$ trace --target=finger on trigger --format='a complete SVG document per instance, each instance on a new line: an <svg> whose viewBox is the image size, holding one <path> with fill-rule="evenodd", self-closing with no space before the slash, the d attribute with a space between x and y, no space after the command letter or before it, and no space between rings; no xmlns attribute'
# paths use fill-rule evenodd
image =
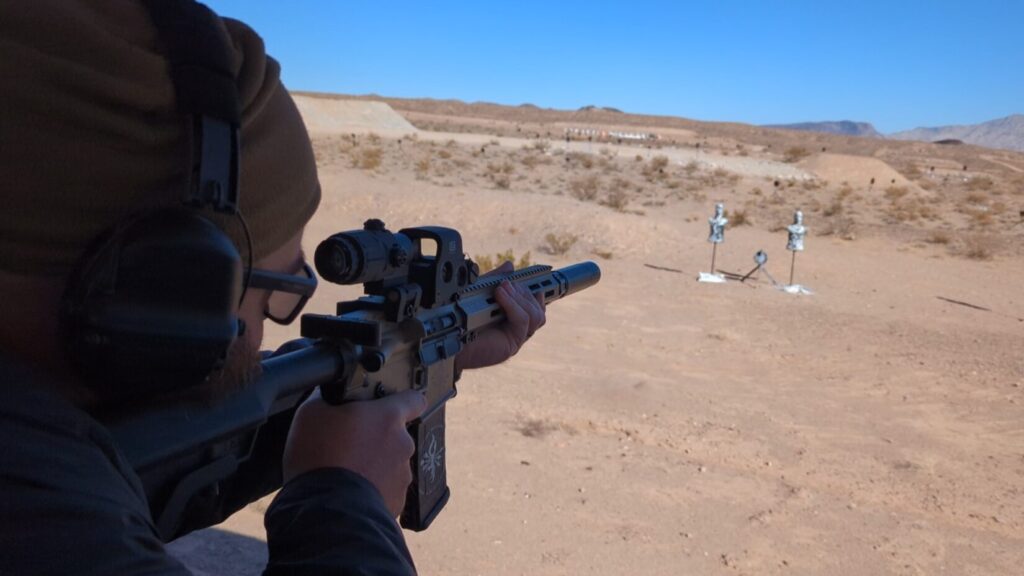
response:
<svg viewBox="0 0 1024 576"><path fill-rule="evenodd" d="M402 421L403 425L411 422L423 414L427 407L427 403L425 395L421 392L417 390L405 390L388 396L376 401L387 403L389 409L393 410L396 417Z"/></svg>

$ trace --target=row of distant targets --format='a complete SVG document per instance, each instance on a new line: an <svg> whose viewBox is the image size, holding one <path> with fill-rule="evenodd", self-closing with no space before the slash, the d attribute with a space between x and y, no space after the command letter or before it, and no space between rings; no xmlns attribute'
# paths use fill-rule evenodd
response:
<svg viewBox="0 0 1024 576"><path fill-rule="evenodd" d="M745 275L736 274L715 270L718 245L724 242L725 236L725 230L728 220L725 216L724 204L718 203L715 208L715 215L709 218L710 234L707 241L712 244L711 272L699 272L698 282L715 283L727 283L727 278L743 282L756 275L763 272L774 286L785 292L792 294L812 294L810 289L794 282L796 256L798 252L804 251L804 243L808 228L803 223L803 213L798 209L794 214L793 223L786 228L788 235L786 249L792 253L789 283L784 285L777 282L768 271L766 266L768 258L766 251L760 250L754 255L755 267Z"/></svg>

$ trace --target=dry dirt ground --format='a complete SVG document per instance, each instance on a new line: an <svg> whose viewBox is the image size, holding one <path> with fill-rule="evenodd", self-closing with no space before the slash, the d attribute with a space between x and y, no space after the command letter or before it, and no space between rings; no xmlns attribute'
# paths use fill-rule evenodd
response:
<svg viewBox="0 0 1024 576"><path fill-rule="evenodd" d="M574 142L526 135L518 119L448 117L433 111L428 123L414 112L403 112L421 131L401 139L362 134L318 134L315 140L324 194L321 208L305 234L308 253L322 238L376 216L393 228L432 224L458 228L469 255L492 260L500 252L558 266L593 258L604 270L601 284L549 307L549 323L516 358L498 367L466 374L448 411L450 504L427 532L407 536L421 573L502 575L850 574L1019 574L1024 560L1024 265L1022 216L1024 155L970 148L953 152L928 144L845 143L806 135L807 143L760 129L748 142L736 141L739 127L687 125L693 140L713 141L695 159L690 141L656 147ZM198 573L259 574L263 560L260 501L222 525L179 542L174 547ZM790 263L783 229L796 207L804 210L810 235L796 262L796 281L813 289L813 297L778 292L763 275L757 283L699 284L694 278L711 264L707 220L716 201L725 201L732 221L718 255L718 268L746 273L758 248L768 251L771 276L786 281ZM320 312L359 294L354 288L323 285L307 309ZM295 336L292 328L270 332L268 346Z"/></svg>

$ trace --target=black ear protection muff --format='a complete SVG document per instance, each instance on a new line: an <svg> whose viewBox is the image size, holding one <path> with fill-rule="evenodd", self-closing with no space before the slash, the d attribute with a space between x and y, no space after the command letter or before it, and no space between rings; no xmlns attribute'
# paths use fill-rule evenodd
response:
<svg viewBox="0 0 1024 576"><path fill-rule="evenodd" d="M243 264L237 248L224 232L200 213L205 209L238 216L238 185L240 104L231 63L230 42L212 11L192 0L142 0L156 26L169 61L178 111L189 126L191 145L189 177L180 204L137 215L107 230L86 252L68 281L59 313L66 352L90 386L107 401L147 398L204 382L213 371L223 365L229 347L245 328L238 318L238 307L245 287Z"/></svg>

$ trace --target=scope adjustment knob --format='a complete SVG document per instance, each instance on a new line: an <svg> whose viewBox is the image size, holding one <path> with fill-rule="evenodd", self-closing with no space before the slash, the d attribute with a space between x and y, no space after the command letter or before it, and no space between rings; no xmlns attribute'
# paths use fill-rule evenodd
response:
<svg viewBox="0 0 1024 576"><path fill-rule="evenodd" d="M391 266L401 268L408 262L408 252L399 246L395 246L390 251L389 258Z"/></svg>
<svg viewBox="0 0 1024 576"><path fill-rule="evenodd" d="M369 231L384 231L386 227L383 221L379 219L369 219L364 222L364 230Z"/></svg>
<svg viewBox="0 0 1024 576"><path fill-rule="evenodd" d="M384 354L378 351L364 353L360 359L360 363L367 372L374 373L380 371L383 367L386 361Z"/></svg>

